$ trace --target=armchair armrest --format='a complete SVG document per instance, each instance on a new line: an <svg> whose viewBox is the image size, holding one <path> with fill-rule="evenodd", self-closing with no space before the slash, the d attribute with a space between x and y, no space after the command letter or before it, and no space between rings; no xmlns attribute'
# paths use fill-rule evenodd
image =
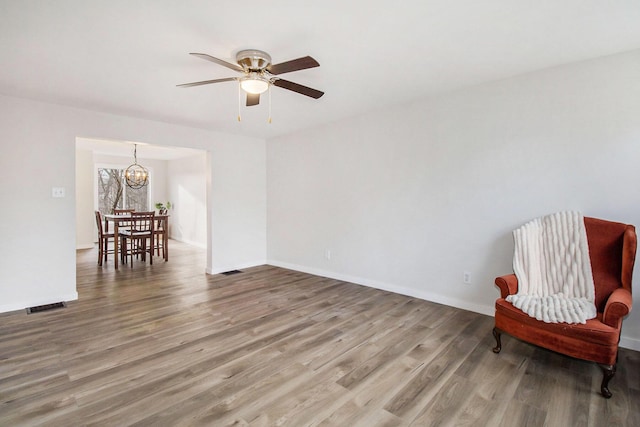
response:
<svg viewBox="0 0 640 427"><path fill-rule="evenodd" d="M612 327L620 328L622 320L631 310L632 306L632 294L626 289L622 288L618 288L610 295L605 306L602 321L605 324Z"/></svg>
<svg viewBox="0 0 640 427"><path fill-rule="evenodd" d="M636 254L637 240L637 236L635 231L635 227L631 225L627 225L627 228L624 234L622 252L622 271L621 277L622 287L626 289L631 290L632 277Z"/></svg>
<svg viewBox="0 0 640 427"><path fill-rule="evenodd" d="M510 274L503 276L497 277L495 280L495 284L500 288L501 298L505 298L509 295L517 294L518 288L518 282L517 278L515 274Z"/></svg>

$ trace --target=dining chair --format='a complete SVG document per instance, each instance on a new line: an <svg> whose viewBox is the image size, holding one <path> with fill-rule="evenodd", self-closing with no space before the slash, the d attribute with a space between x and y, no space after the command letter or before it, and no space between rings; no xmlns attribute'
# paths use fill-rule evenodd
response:
<svg viewBox="0 0 640 427"><path fill-rule="evenodd" d="M162 256L165 260L167 259L166 255L164 242L165 238L165 233L168 233L167 227L167 223L166 219L156 219L154 230L154 247L157 256L160 256L160 250L162 250ZM159 215L167 215L167 209L162 207L159 211Z"/></svg>
<svg viewBox="0 0 640 427"><path fill-rule="evenodd" d="M122 261L126 262L127 257L130 257L131 267L133 267L133 256L139 257L143 262L146 261L146 255L149 254L149 262L153 265L155 212L151 211L149 212L131 212L130 227L119 231L120 245L122 256Z"/></svg>
<svg viewBox="0 0 640 427"><path fill-rule="evenodd" d="M98 265L101 266L103 265L103 258L105 262L109 253L114 254L114 249L109 249L109 241L111 240L112 244L112 248L115 243L115 237L114 233L110 233L103 230L103 222L101 213L99 211L95 211L95 215L98 232Z"/></svg>
<svg viewBox="0 0 640 427"><path fill-rule="evenodd" d="M128 215L135 211L135 209L113 209L113 215ZM125 221L121 221L119 224L119 227L129 227L129 223ZM105 231L108 232L109 230L109 226L108 222L105 222Z"/></svg>

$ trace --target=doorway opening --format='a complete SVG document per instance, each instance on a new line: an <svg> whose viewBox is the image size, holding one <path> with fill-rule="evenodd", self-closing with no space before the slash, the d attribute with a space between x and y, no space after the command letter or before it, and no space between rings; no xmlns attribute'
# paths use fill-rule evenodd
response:
<svg viewBox="0 0 640 427"><path fill-rule="evenodd" d="M137 155L139 162L149 170L149 184L137 190L128 187L124 181L124 171L132 161L133 142L79 137L76 140L76 249L88 249L96 246L98 232L96 227L94 210L104 214L113 213L113 209L134 209L138 211L154 211L158 205L170 205L169 238L207 250L207 178L210 174L206 151L188 148L153 145L137 142Z"/></svg>

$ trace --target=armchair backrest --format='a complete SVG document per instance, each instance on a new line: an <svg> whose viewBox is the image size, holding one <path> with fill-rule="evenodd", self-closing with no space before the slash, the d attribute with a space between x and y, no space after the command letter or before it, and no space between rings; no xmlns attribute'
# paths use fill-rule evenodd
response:
<svg viewBox="0 0 640 427"><path fill-rule="evenodd" d="M633 268L635 261L637 238L634 226L595 218L585 217L584 220L589 248L589 253L593 274L595 289L595 302L598 312L602 312L609 296L616 289L622 287L627 289L631 292Z"/></svg>

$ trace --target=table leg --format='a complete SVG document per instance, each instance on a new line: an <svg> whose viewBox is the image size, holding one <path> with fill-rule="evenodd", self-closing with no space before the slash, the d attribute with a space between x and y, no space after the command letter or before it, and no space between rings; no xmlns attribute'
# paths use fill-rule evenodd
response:
<svg viewBox="0 0 640 427"><path fill-rule="evenodd" d="M118 225L119 221L115 220L117 221L114 221L114 263L116 271L118 269L119 251L119 234Z"/></svg>
<svg viewBox="0 0 640 427"><path fill-rule="evenodd" d="M168 261L168 253L169 255L168 248L168 234L169 230L168 217L165 221L164 225L165 229L163 235L163 245L164 257L165 261Z"/></svg>

